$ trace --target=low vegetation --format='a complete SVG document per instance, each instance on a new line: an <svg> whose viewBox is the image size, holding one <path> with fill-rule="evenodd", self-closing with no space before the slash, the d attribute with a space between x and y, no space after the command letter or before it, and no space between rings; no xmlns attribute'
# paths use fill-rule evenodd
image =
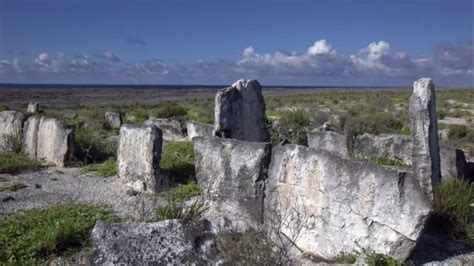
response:
<svg viewBox="0 0 474 266"><path fill-rule="evenodd" d="M43 210L35 209L19 211L6 215L0 222L0 264L23 265L33 265L42 264L54 257L63 254L72 250L77 250L89 245L89 236L92 228L97 220L114 221L118 219L109 212L99 208L85 205L66 204L56 206L48 210Z"/></svg>
<svg viewBox="0 0 474 266"><path fill-rule="evenodd" d="M403 168L409 168L412 166L407 164L406 164L402 161L398 159L394 159L385 157L373 157L369 160L378 165L394 167Z"/></svg>
<svg viewBox="0 0 474 266"><path fill-rule="evenodd" d="M35 160L29 159L26 155L20 154L0 154L0 173L7 173L12 174L17 173L21 171L33 170L37 170L40 169L40 163Z"/></svg>
<svg viewBox="0 0 474 266"><path fill-rule="evenodd" d="M267 238L263 233L252 231L248 231L244 232L230 232L219 234L218 243L219 250L221 250L225 261L237 263L239 265L262 265L267 266L274 265L278 265L279 259L275 251L274 244L270 241Z"/></svg>
<svg viewBox="0 0 474 266"><path fill-rule="evenodd" d="M179 184L176 186L165 192L163 192L164 196L165 196L173 201L185 201L197 196L201 194L199 186L196 181L191 181L186 184Z"/></svg>
<svg viewBox="0 0 474 266"><path fill-rule="evenodd" d="M116 176L118 171L116 161L112 158L111 158L99 164L90 164L83 167L82 166L81 172L84 173L93 172L101 176L108 177L112 176Z"/></svg>
<svg viewBox="0 0 474 266"><path fill-rule="evenodd" d="M191 141L169 141L171 142L166 142L162 149L161 163L160 164L162 173L168 175L169 180L173 182L180 183L185 183L189 181L194 179L194 153L193 146Z"/></svg>
<svg viewBox="0 0 474 266"><path fill-rule="evenodd" d="M188 205L185 201L175 200L169 199L167 203L163 206L161 206L155 209L155 216L157 221L160 221L174 219L181 219L187 222L199 220L202 216L206 209L204 205L201 201L197 200Z"/></svg>
<svg viewBox="0 0 474 266"><path fill-rule="evenodd" d="M296 144L306 144L306 133L310 124L310 120L308 114L304 110L300 109L296 109L294 110L290 110L282 113L279 120L279 124L285 128L288 132L287 133L290 142Z"/></svg>
<svg viewBox="0 0 474 266"><path fill-rule="evenodd" d="M10 192L14 192L18 190L26 187L27 186L20 182L16 182L8 184L0 185L0 192L8 191Z"/></svg>

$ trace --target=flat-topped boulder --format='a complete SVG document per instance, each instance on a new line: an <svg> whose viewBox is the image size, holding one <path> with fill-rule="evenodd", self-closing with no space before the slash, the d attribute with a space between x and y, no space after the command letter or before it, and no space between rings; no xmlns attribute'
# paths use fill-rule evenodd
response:
<svg viewBox="0 0 474 266"><path fill-rule="evenodd" d="M157 127L162 131L163 137L164 140L179 141L183 140L185 139L185 135L183 134L182 123L178 120L170 118L149 118L143 123L146 125L153 125Z"/></svg>
<svg viewBox="0 0 474 266"><path fill-rule="evenodd" d="M24 116L22 113L14 111L2 111L0 114L0 153L11 152L14 147L10 147L14 138L21 138L22 127Z"/></svg>
<svg viewBox="0 0 474 266"><path fill-rule="evenodd" d="M52 118L41 117L38 125L36 141L37 142L36 149L36 159L46 165L52 165L62 167L64 167L66 162L70 160L74 152L74 136L71 129L67 129L59 120ZM34 149L35 134L34 134L37 118L31 118L27 128L31 133L27 132L23 143L29 143L31 150L26 152L32 156Z"/></svg>
<svg viewBox="0 0 474 266"><path fill-rule="evenodd" d="M369 162L347 160L326 151L318 151L307 147L294 145L274 146L266 185L264 206L266 227L278 225L278 230L290 239L304 253L327 259L333 258L341 254L368 249L403 260L408 257L422 231L431 211L431 203L413 175L373 164Z"/></svg>
<svg viewBox="0 0 474 266"><path fill-rule="evenodd" d="M384 134L376 135L365 133L362 135L357 136L354 142L354 153L356 157L368 158L377 157L382 157L401 161L410 166L412 162L412 141L410 136L399 135L391 134Z"/></svg>
<svg viewBox="0 0 474 266"><path fill-rule="evenodd" d="M209 137L213 136L214 126L215 125L202 123L194 122L187 122L186 124L187 134L190 139L192 139L195 137Z"/></svg>
<svg viewBox="0 0 474 266"><path fill-rule="evenodd" d="M104 116L105 120L105 127L113 129L114 128L120 128L120 127L122 124L122 116L119 112L115 112L107 111Z"/></svg>
<svg viewBox="0 0 474 266"><path fill-rule="evenodd" d="M205 217L212 220L219 217L226 217L230 220L240 220L245 222L250 226L263 223L263 216L264 184L266 177L266 173L270 159L271 145L267 143L250 142L231 139L224 139L216 137L193 137L195 157L196 178L200 186L203 198L205 202L209 207Z"/></svg>
<svg viewBox="0 0 474 266"><path fill-rule="evenodd" d="M118 176L128 185L138 191L156 192L160 190L162 185L162 180L160 174L160 166L162 143L162 133L160 129L155 126L144 126L138 127L126 124L120 128L120 134L117 157L118 167Z"/></svg>
<svg viewBox="0 0 474 266"><path fill-rule="evenodd" d="M230 138L247 141L262 142L267 142L270 138L269 133L266 127L265 114L265 103L263 98L261 85L255 80L239 80L230 87L219 90L215 99L215 135L224 138Z"/></svg>
<svg viewBox="0 0 474 266"><path fill-rule="evenodd" d="M307 142L309 147L318 150L324 150L335 154L341 157L345 158L349 158L350 154L347 145L347 139L345 135L339 133L334 131L326 130L323 127L318 129L307 133Z"/></svg>

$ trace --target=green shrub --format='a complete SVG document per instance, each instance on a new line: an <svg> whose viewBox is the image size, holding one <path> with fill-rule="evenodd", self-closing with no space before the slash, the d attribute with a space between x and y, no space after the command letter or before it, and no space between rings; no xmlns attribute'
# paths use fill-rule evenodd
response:
<svg viewBox="0 0 474 266"><path fill-rule="evenodd" d="M50 258L71 250L76 250L88 245L90 232L97 220L115 221L116 219L111 213L95 207L84 205L67 204L56 206L48 210L33 209L20 211L6 215L0 222L0 261L2 264L23 265L32 265L43 264Z"/></svg>
<svg viewBox="0 0 474 266"><path fill-rule="evenodd" d="M116 176L118 171L116 161L111 158L100 164L91 164L84 166L81 170L82 173L93 172L94 172L101 176L107 177L112 176Z"/></svg>
<svg viewBox="0 0 474 266"><path fill-rule="evenodd" d="M177 103L175 102L168 101L159 107L159 109L155 112L155 116L159 118L171 118L173 117L178 118L183 117L187 114L187 110L183 107Z"/></svg>
<svg viewBox="0 0 474 266"><path fill-rule="evenodd" d="M342 253L335 257L333 261L336 263L353 264L355 263L359 254L355 253L346 253L342 252Z"/></svg>
<svg viewBox="0 0 474 266"><path fill-rule="evenodd" d="M378 165L386 166L390 166L404 168L410 168L411 166L406 164L402 161L397 159L393 159L385 157L373 157L369 159L374 163Z"/></svg>
<svg viewBox="0 0 474 266"><path fill-rule="evenodd" d="M274 243L268 240L264 234L260 232L250 231L240 233L238 232L227 232L219 234L218 243L219 250L221 250L225 261L229 262L233 265L264 265L262 266L280 265L278 255L275 254Z"/></svg>
<svg viewBox="0 0 474 266"><path fill-rule="evenodd" d="M3 147L2 147L5 152L11 154L20 154L22 149L22 136L21 131L13 134L3 136Z"/></svg>
<svg viewBox="0 0 474 266"><path fill-rule="evenodd" d="M469 219L472 214L471 212L470 205L474 199L474 195L473 186L463 181L454 179L452 180L446 180L440 183L434 193L433 203L434 209L434 214L450 222L456 229L456 231L464 231L469 222Z"/></svg>
<svg viewBox="0 0 474 266"><path fill-rule="evenodd" d="M466 141L474 142L474 130L465 125L450 125L448 128L448 136L450 139L461 140L468 140Z"/></svg>
<svg viewBox="0 0 474 266"><path fill-rule="evenodd" d="M79 126L75 128L74 134L75 136L75 141L78 148L76 152L76 157L80 160L85 164L91 163L96 161L100 155L101 145L101 139L96 130L89 127Z"/></svg>
<svg viewBox="0 0 474 266"><path fill-rule="evenodd" d="M437 115L438 119L442 119L441 120L445 118L447 114L445 110L443 109L437 109Z"/></svg>
<svg viewBox="0 0 474 266"><path fill-rule="evenodd" d="M192 197L199 196L200 194L200 188L196 181L190 181L189 183L185 184L180 184L176 187L172 188L168 191L164 192L164 195L173 201L185 201L191 199Z"/></svg>
<svg viewBox="0 0 474 266"><path fill-rule="evenodd" d="M143 124L144 121L148 119L149 115L148 111L146 110L142 107L136 107L138 108L134 109L127 114L126 117L134 117L134 119L133 120L129 120L127 121L137 125Z"/></svg>
<svg viewBox="0 0 474 266"><path fill-rule="evenodd" d="M397 260L387 255L379 254L372 251L364 251L365 255L366 255L365 259L365 263L369 266L397 266L410 265L410 263L404 263Z"/></svg>
<svg viewBox="0 0 474 266"><path fill-rule="evenodd" d="M177 141L175 142L171 141L169 142L165 142L162 152L161 162L160 164L162 173L169 175L170 180L174 182L184 183L190 180L194 179L194 154L193 145L191 141Z"/></svg>
<svg viewBox="0 0 474 266"><path fill-rule="evenodd" d="M288 135L290 138L291 143L298 144L305 144L306 140L306 132L309 125L310 121L308 114L304 110L300 109L295 109L297 110L293 110L287 111L282 113L279 120L280 125L288 130Z"/></svg>
<svg viewBox="0 0 474 266"><path fill-rule="evenodd" d="M13 182L15 183L7 184L0 186L0 192L7 191L14 192L18 190L26 187L27 186L20 182Z"/></svg>
<svg viewBox="0 0 474 266"><path fill-rule="evenodd" d="M25 156L26 155L20 154L3 154L5 155L0 155L0 173L11 173L9 174L17 173L21 171L32 170L37 170L40 168L40 164L35 160L30 159Z"/></svg>
<svg viewBox="0 0 474 266"><path fill-rule="evenodd" d="M471 223L466 226L466 242L473 250L474 248L474 223Z"/></svg>
<svg viewBox="0 0 474 266"><path fill-rule="evenodd" d="M158 221L174 219L179 219L187 221L194 221L199 220L202 216L206 209L203 203L196 200L192 204L188 205L182 201L172 200L168 200L167 204L159 207L155 209L155 216Z"/></svg>

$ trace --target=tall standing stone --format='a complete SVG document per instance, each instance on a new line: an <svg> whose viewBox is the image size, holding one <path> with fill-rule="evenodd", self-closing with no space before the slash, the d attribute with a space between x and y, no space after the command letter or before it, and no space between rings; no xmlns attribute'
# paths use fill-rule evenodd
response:
<svg viewBox="0 0 474 266"><path fill-rule="evenodd" d="M9 143L10 141L14 141L13 139L9 140L10 136L13 138L21 136L22 127L24 116L22 113L14 111L2 111L0 114L0 153L9 152L15 147L10 147L13 143Z"/></svg>
<svg viewBox="0 0 474 266"><path fill-rule="evenodd" d="M269 134L266 127L265 116L265 105L261 85L255 80L239 80L230 87L218 91L215 100L215 135L224 138L232 138L245 141L264 142L269 141Z"/></svg>
<svg viewBox="0 0 474 266"><path fill-rule="evenodd" d="M32 159L36 159L37 157L38 135L39 126L41 119L41 117L37 116L30 116L25 122L23 128L22 148L22 152Z"/></svg>
<svg viewBox="0 0 474 266"><path fill-rule="evenodd" d="M56 165L54 166L64 167L65 163L72 157L74 151L73 142L74 137L71 129L67 129L58 119L42 117L39 122L38 128L36 154L37 159L46 165ZM30 144L34 146L34 140L30 140ZM34 132L34 121L31 126Z"/></svg>
<svg viewBox="0 0 474 266"><path fill-rule="evenodd" d="M137 127L125 124L120 129L120 135L118 151L118 176L128 185L139 191L156 192L160 190L162 183L160 172L160 164L162 144L162 131L155 126L147 126Z"/></svg>
<svg viewBox="0 0 474 266"><path fill-rule="evenodd" d="M416 177L427 195L432 198L434 189L441 180L440 161L440 157L437 122L435 89L432 81L428 78L423 78L414 82L414 90L410 100L410 105L409 109L411 124L411 131L413 147L412 154L412 162Z"/></svg>
<svg viewBox="0 0 474 266"><path fill-rule="evenodd" d="M27 113L35 113L39 112L39 103L35 102L36 103L29 103L27 107Z"/></svg>

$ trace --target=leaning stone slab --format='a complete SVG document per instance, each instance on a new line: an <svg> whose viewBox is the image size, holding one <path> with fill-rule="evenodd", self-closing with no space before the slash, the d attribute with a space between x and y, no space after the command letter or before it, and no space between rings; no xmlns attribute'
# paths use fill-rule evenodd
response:
<svg viewBox="0 0 474 266"><path fill-rule="evenodd" d="M209 137L213 136L214 126L211 124L207 124L195 122L187 122L186 125L188 137L191 139L195 137L200 137L198 136L205 137Z"/></svg>
<svg viewBox="0 0 474 266"><path fill-rule="evenodd" d="M324 150L335 154L341 157L345 158L349 158L350 156L347 146L347 140L346 136L336 132L332 131L327 131L323 129L309 132L307 134L307 142L309 147L318 150Z"/></svg>
<svg viewBox="0 0 474 266"><path fill-rule="evenodd" d="M162 144L162 131L155 126L147 126L137 127L125 124L120 129L120 134L117 158L118 164L118 175L126 184L138 191L143 191L156 192L160 190L162 183L160 172L160 164Z"/></svg>
<svg viewBox="0 0 474 266"><path fill-rule="evenodd" d="M411 123L411 131L413 147L412 152L412 162L416 177L428 196L432 198L433 191L441 180L440 161L436 105L435 88L430 78L423 78L414 82L414 90L410 100L410 104L409 111Z"/></svg>
<svg viewBox="0 0 474 266"><path fill-rule="evenodd" d="M74 140L73 134L71 129L67 129L59 120L52 118L41 117L38 128L36 156L39 161L46 165L53 165L61 167L64 167L65 163L72 157L74 150L73 144ZM31 121L31 129L33 132L36 121ZM33 140L30 140L31 145L34 146L34 133L32 133Z"/></svg>
<svg viewBox="0 0 474 266"><path fill-rule="evenodd" d="M36 159L37 158L38 136L39 127L41 119L41 117L37 116L30 116L25 122L23 128L22 148L22 152L32 159Z"/></svg>
<svg viewBox="0 0 474 266"><path fill-rule="evenodd" d="M179 141L186 139L182 131L182 125L180 121L173 119L166 118L162 119L158 118L150 118L143 123L146 125L153 125L157 127L162 131L163 137L164 140Z"/></svg>
<svg viewBox="0 0 474 266"><path fill-rule="evenodd" d="M11 137L15 137L16 136L21 137L22 127L24 116L22 113L14 111L2 111L0 114L0 153L10 152L12 147L11 148L9 142L7 139Z"/></svg>
<svg viewBox="0 0 474 266"><path fill-rule="evenodd" d="M219 90L215 99L215 135L224 138L232 138L240 140L260 142L268 142L270 137L266 127L265 116L265 106L264 99L262 95L262 86L255 80L239 80L230 87Z"/></svg>
<svg viewBox="0 0 474 266"><path fill-rule="evenodd" d="M110 128L120 128L120 127L122 124L122 117L120 113L116 112L113 112L107 111L104 116L105 120L105 127Z"/></svg>
<svg viewBox="0 0 474 266"><path fill-rule="evenodd" d="M27 113L35 113L39 112L39 103L35 102L36 103L29 103L27 107Z"/></svg>
<svg viewBox="0 0 474 266"><path fill-rule="evenodd" d="M379 166L363 161L351 161L325 151L319 151L306 147L294 145L274 146L266 185L265 198L265 223L268 228L273 226L287 237L304 253L327 259L331 259L343 253L350 253L364 249L369 249L404 260L408 257L423 229L431 210L431 205L429 200L415 178L410 174Z"/></svg>
<svg viewBox="0 0 474 266"><path fill-rule="evenodd" d="M411 165L412 161L412 150L411 137L402 135L388 134L373 135L366 133L357 137L354 143L354 154L358 157L366 158L377 157L382 157L404 161L403 162L408 165Z"/></svg>
<svg viewBox="0 0 474 266"><path fill-rule="evenodd" d="M219 217L226 217L230 220L238 220L246 222L250 227L263 222L264 183L266 178L266 174L271 154L271 145L267 143L248 142L230 139L224 139L216 137L195 137L193 140L195 156L195 160L196 178L200 186L204 201L209 207L205 217L212 220Z"/></svg>
<svg viewBox="0 0 474 266"><path fill-rule="evenodd" d="M91 265L209 265L213 265L218 261L219 253L217 249L217 243L216 236L212 231L211 224L207 221L201 221L193 223L176 220L165 220L167 221L149 223L141 222L114 223L110 224L102 221L98 221L91 233L94 250L90 258Z"/></svg>

